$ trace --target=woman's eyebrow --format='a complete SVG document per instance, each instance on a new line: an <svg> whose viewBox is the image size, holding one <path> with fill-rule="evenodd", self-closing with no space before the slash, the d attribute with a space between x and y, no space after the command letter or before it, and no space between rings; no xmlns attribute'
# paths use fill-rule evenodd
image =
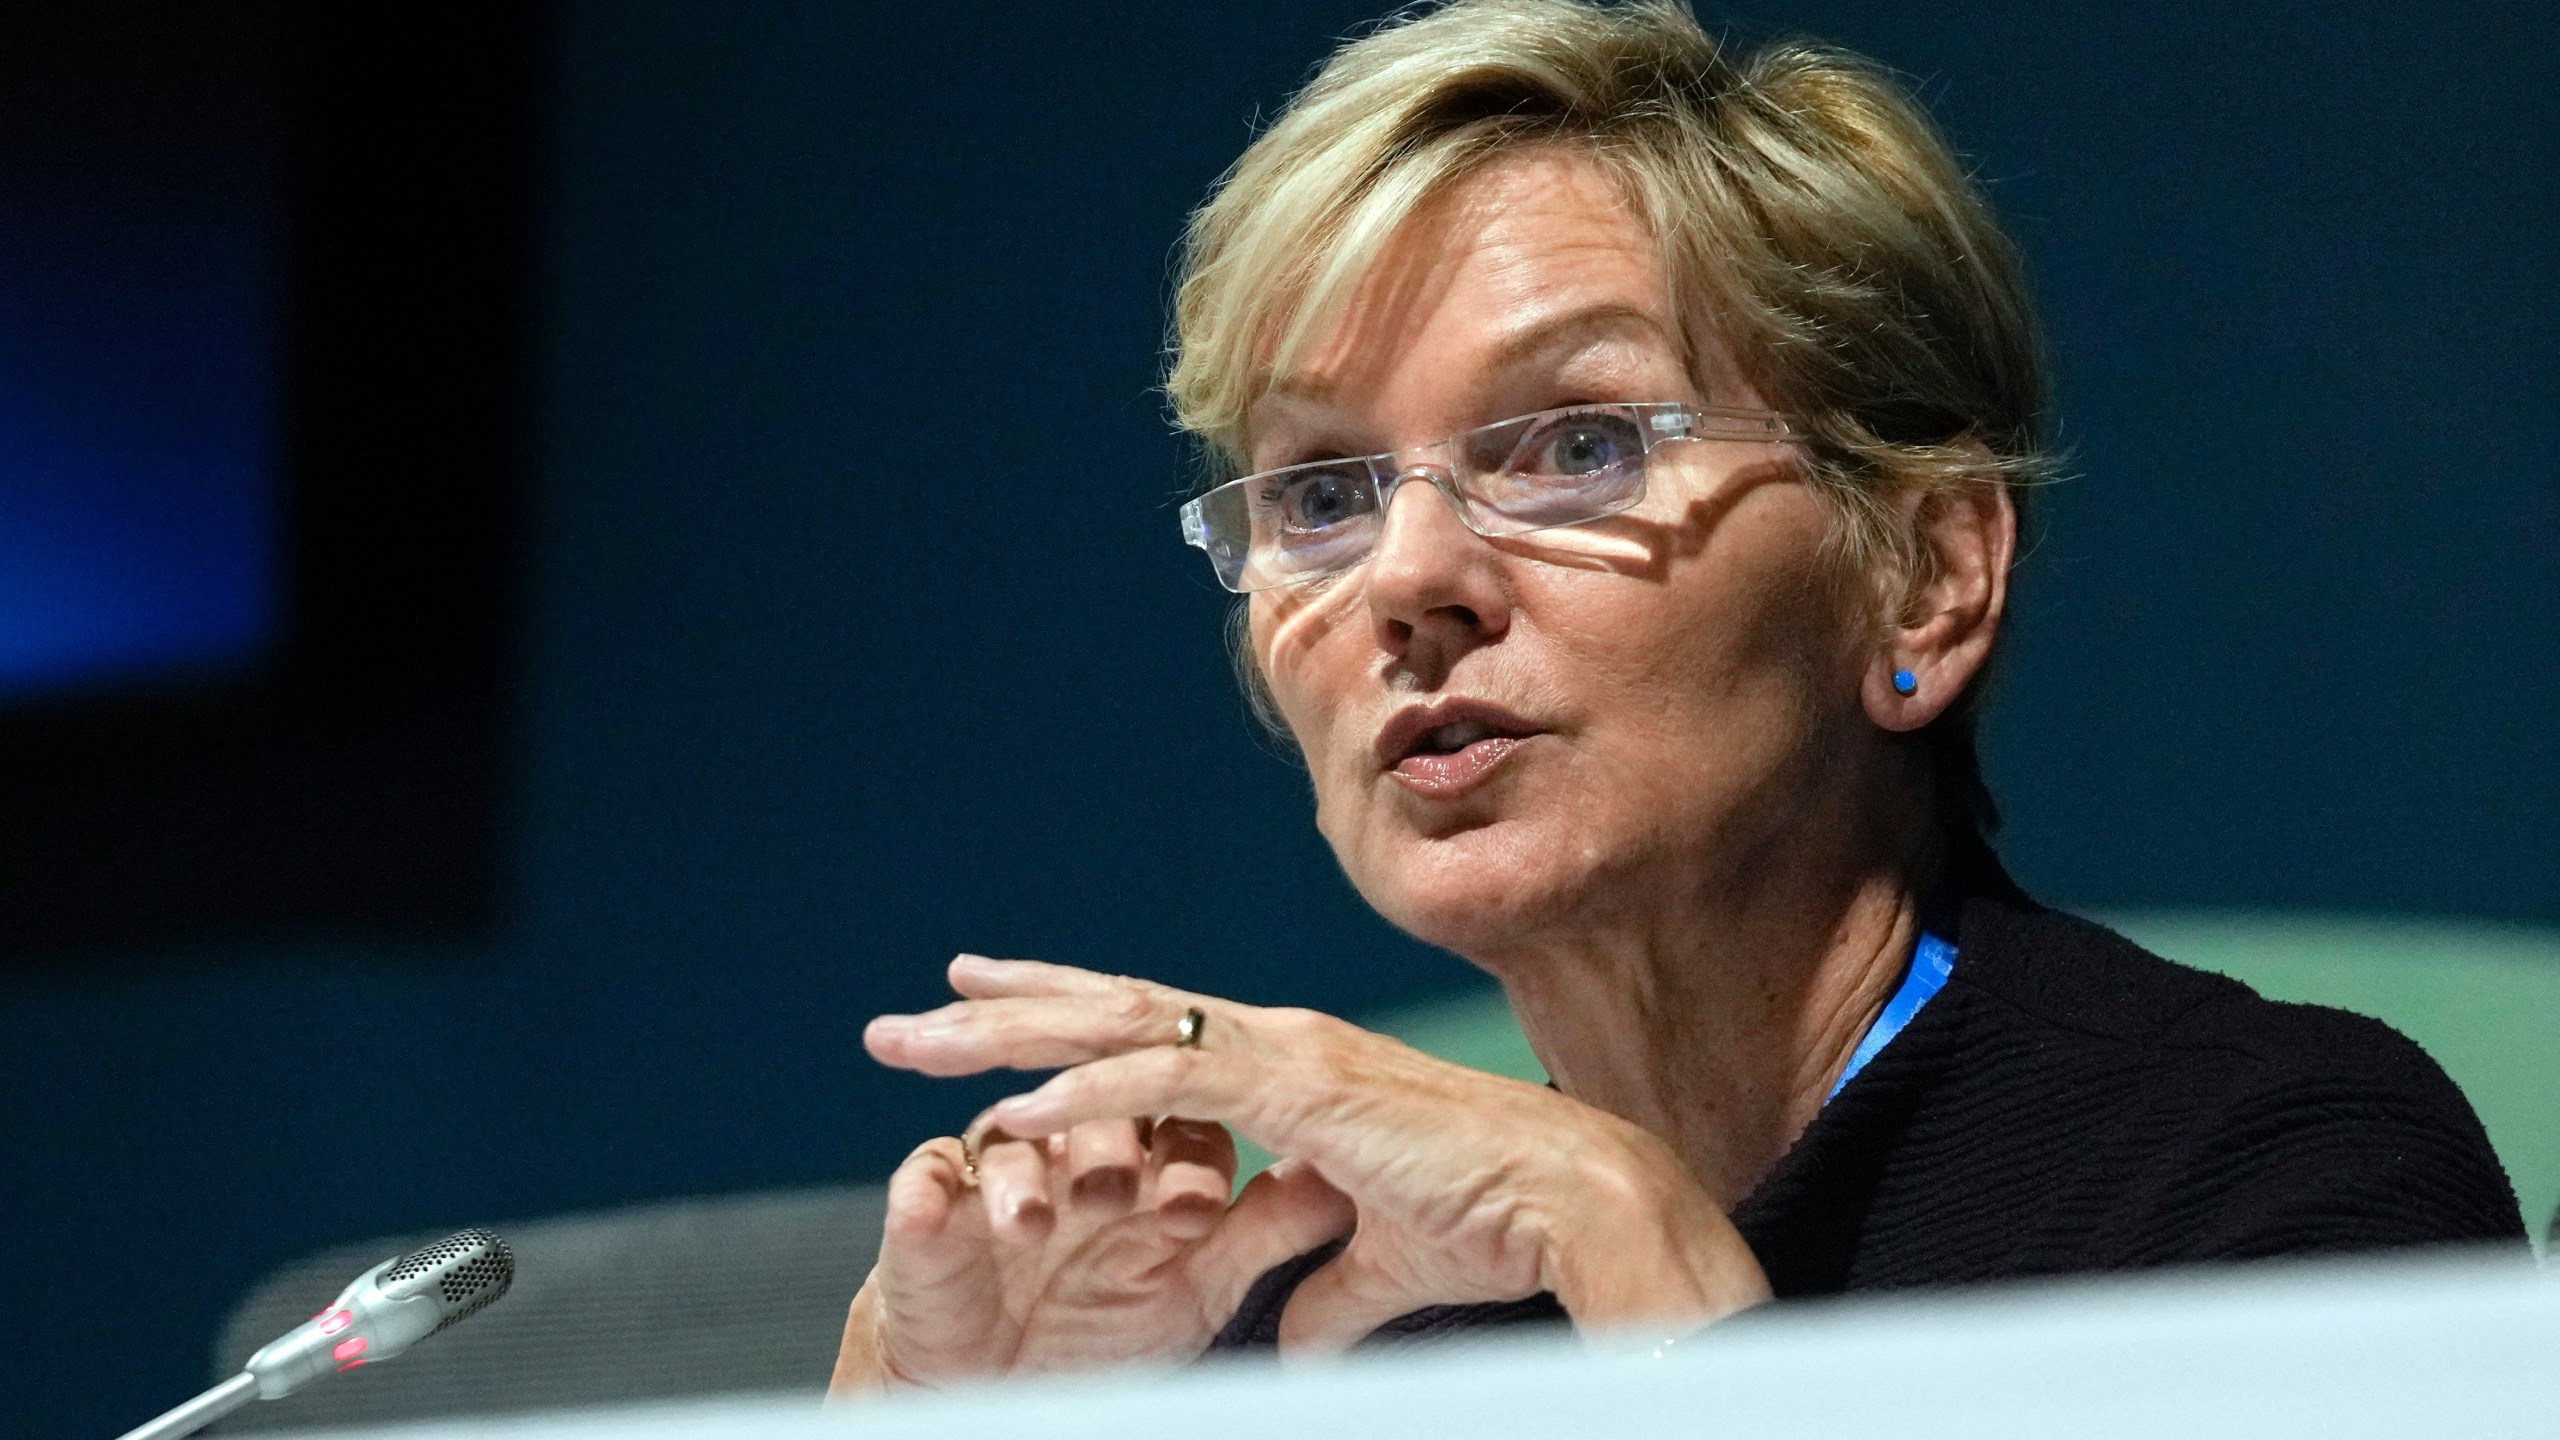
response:
<svg viewBox="0 0 2560 1440"><path fill-rule="evenodd" d="M1608 338L1640 338L1668 343L1673 339L1653 314L1635 304L1609 302L1544 316L1500 338L1477 366L1480 375L1490 379L1551 359L1560 351L1579 351Z"/></svg>
<svg viewBox="0 0 2560 1440"><path fill-rule="evenodd" d="M1607 338L1643 339L1672 344L1672 338L1656 315L1636 304L1612 301L1543 315L1498 338L1476 367L1487 388L1496 388L1514 372L1556 358L1558 351L1579 351ZM1274 421L1320 413L1331 403L1337 388L1331 381L1301 373L1274 381L1254 403L1253 430L1265 429Z"/></svg>

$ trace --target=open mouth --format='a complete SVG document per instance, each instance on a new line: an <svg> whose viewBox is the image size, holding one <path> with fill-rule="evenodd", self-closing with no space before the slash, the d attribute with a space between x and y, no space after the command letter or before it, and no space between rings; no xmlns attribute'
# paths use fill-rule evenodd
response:
<svg viewBox="0 0 2560 1440"><path fill-rule="evenodd" d="M1540 733L1538 728L1500 708L1474 701L1451 701L1407 710L1394 718L1380 735L1376 753L1382 769L1415 792L1435 796L1453 795L1480 782L1530 738Z"/></svg>
<svg viewBox="0 0 2560 1440"><path fill-rule="evenodd" d="M1410 753L1424 755L1445 755L1457 753L1469 746L1488 739L1513 738L1480 721L1468 720L1444 725L1426 733Z"/></svg>

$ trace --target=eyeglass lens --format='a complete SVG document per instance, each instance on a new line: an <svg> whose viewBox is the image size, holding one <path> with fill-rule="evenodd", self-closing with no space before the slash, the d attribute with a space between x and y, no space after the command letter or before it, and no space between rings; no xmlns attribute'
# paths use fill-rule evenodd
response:
<svg viewBox="0 0 2560 1440"><path fill-rule="evenodd" d="M1448 466L1398 471L1394 455L1309 463L1248 477L1213 490L1196 501L1198 538L1230 590L1246 591L1299 582L1356 565L1374 548L1392 494L1404 480L1427 477L1448 495L1464 522L1479 535L1508 535L1585 522L1627 509L1642 499L1646 456L1662 420L1687 433L1678 406L1582 406L1499 422L1425 449L1451 452Z"/></svg>

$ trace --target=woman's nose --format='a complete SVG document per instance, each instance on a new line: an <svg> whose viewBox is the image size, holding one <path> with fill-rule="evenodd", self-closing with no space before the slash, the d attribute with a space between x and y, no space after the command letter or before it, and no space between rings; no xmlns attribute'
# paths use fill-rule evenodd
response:
<svg viewBox="0 0 2560 1440"><path fill-rule="evenodd" d="M1413 470L1397 478L1374 550L1363 567L1366 598L1384 647L1400 656L1418 644L1464 649L1497 638L1509 625L1511 602L1501 553L1467 527L1431 471Z"/></svg>

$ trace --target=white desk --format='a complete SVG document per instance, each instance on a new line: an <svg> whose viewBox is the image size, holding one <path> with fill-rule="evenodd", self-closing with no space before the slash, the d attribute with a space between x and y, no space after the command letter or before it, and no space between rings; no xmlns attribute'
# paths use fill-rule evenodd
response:
<svg viewBox="0 0 2560 1440"><path fill-rule="evenodd" d="M2560 1281L2517 1259L2357 1267L2323 1265L2027 1288L1952 1298L1866 1300L1758 1314L1678 1344L1665 1355L1599 1353L1569 1338L1511 1339L1298 1366L1245 1363L1165 1373L1002 1384L960 1393L822 1410L806 1403L736 1402L340 1432L406 1440L731 1440L974 1440L1351 1440L1362 1436L1542 1440L1581 1435L1981 1440L1995 1436L2321 1437L2560 1437Z"/></svg>

